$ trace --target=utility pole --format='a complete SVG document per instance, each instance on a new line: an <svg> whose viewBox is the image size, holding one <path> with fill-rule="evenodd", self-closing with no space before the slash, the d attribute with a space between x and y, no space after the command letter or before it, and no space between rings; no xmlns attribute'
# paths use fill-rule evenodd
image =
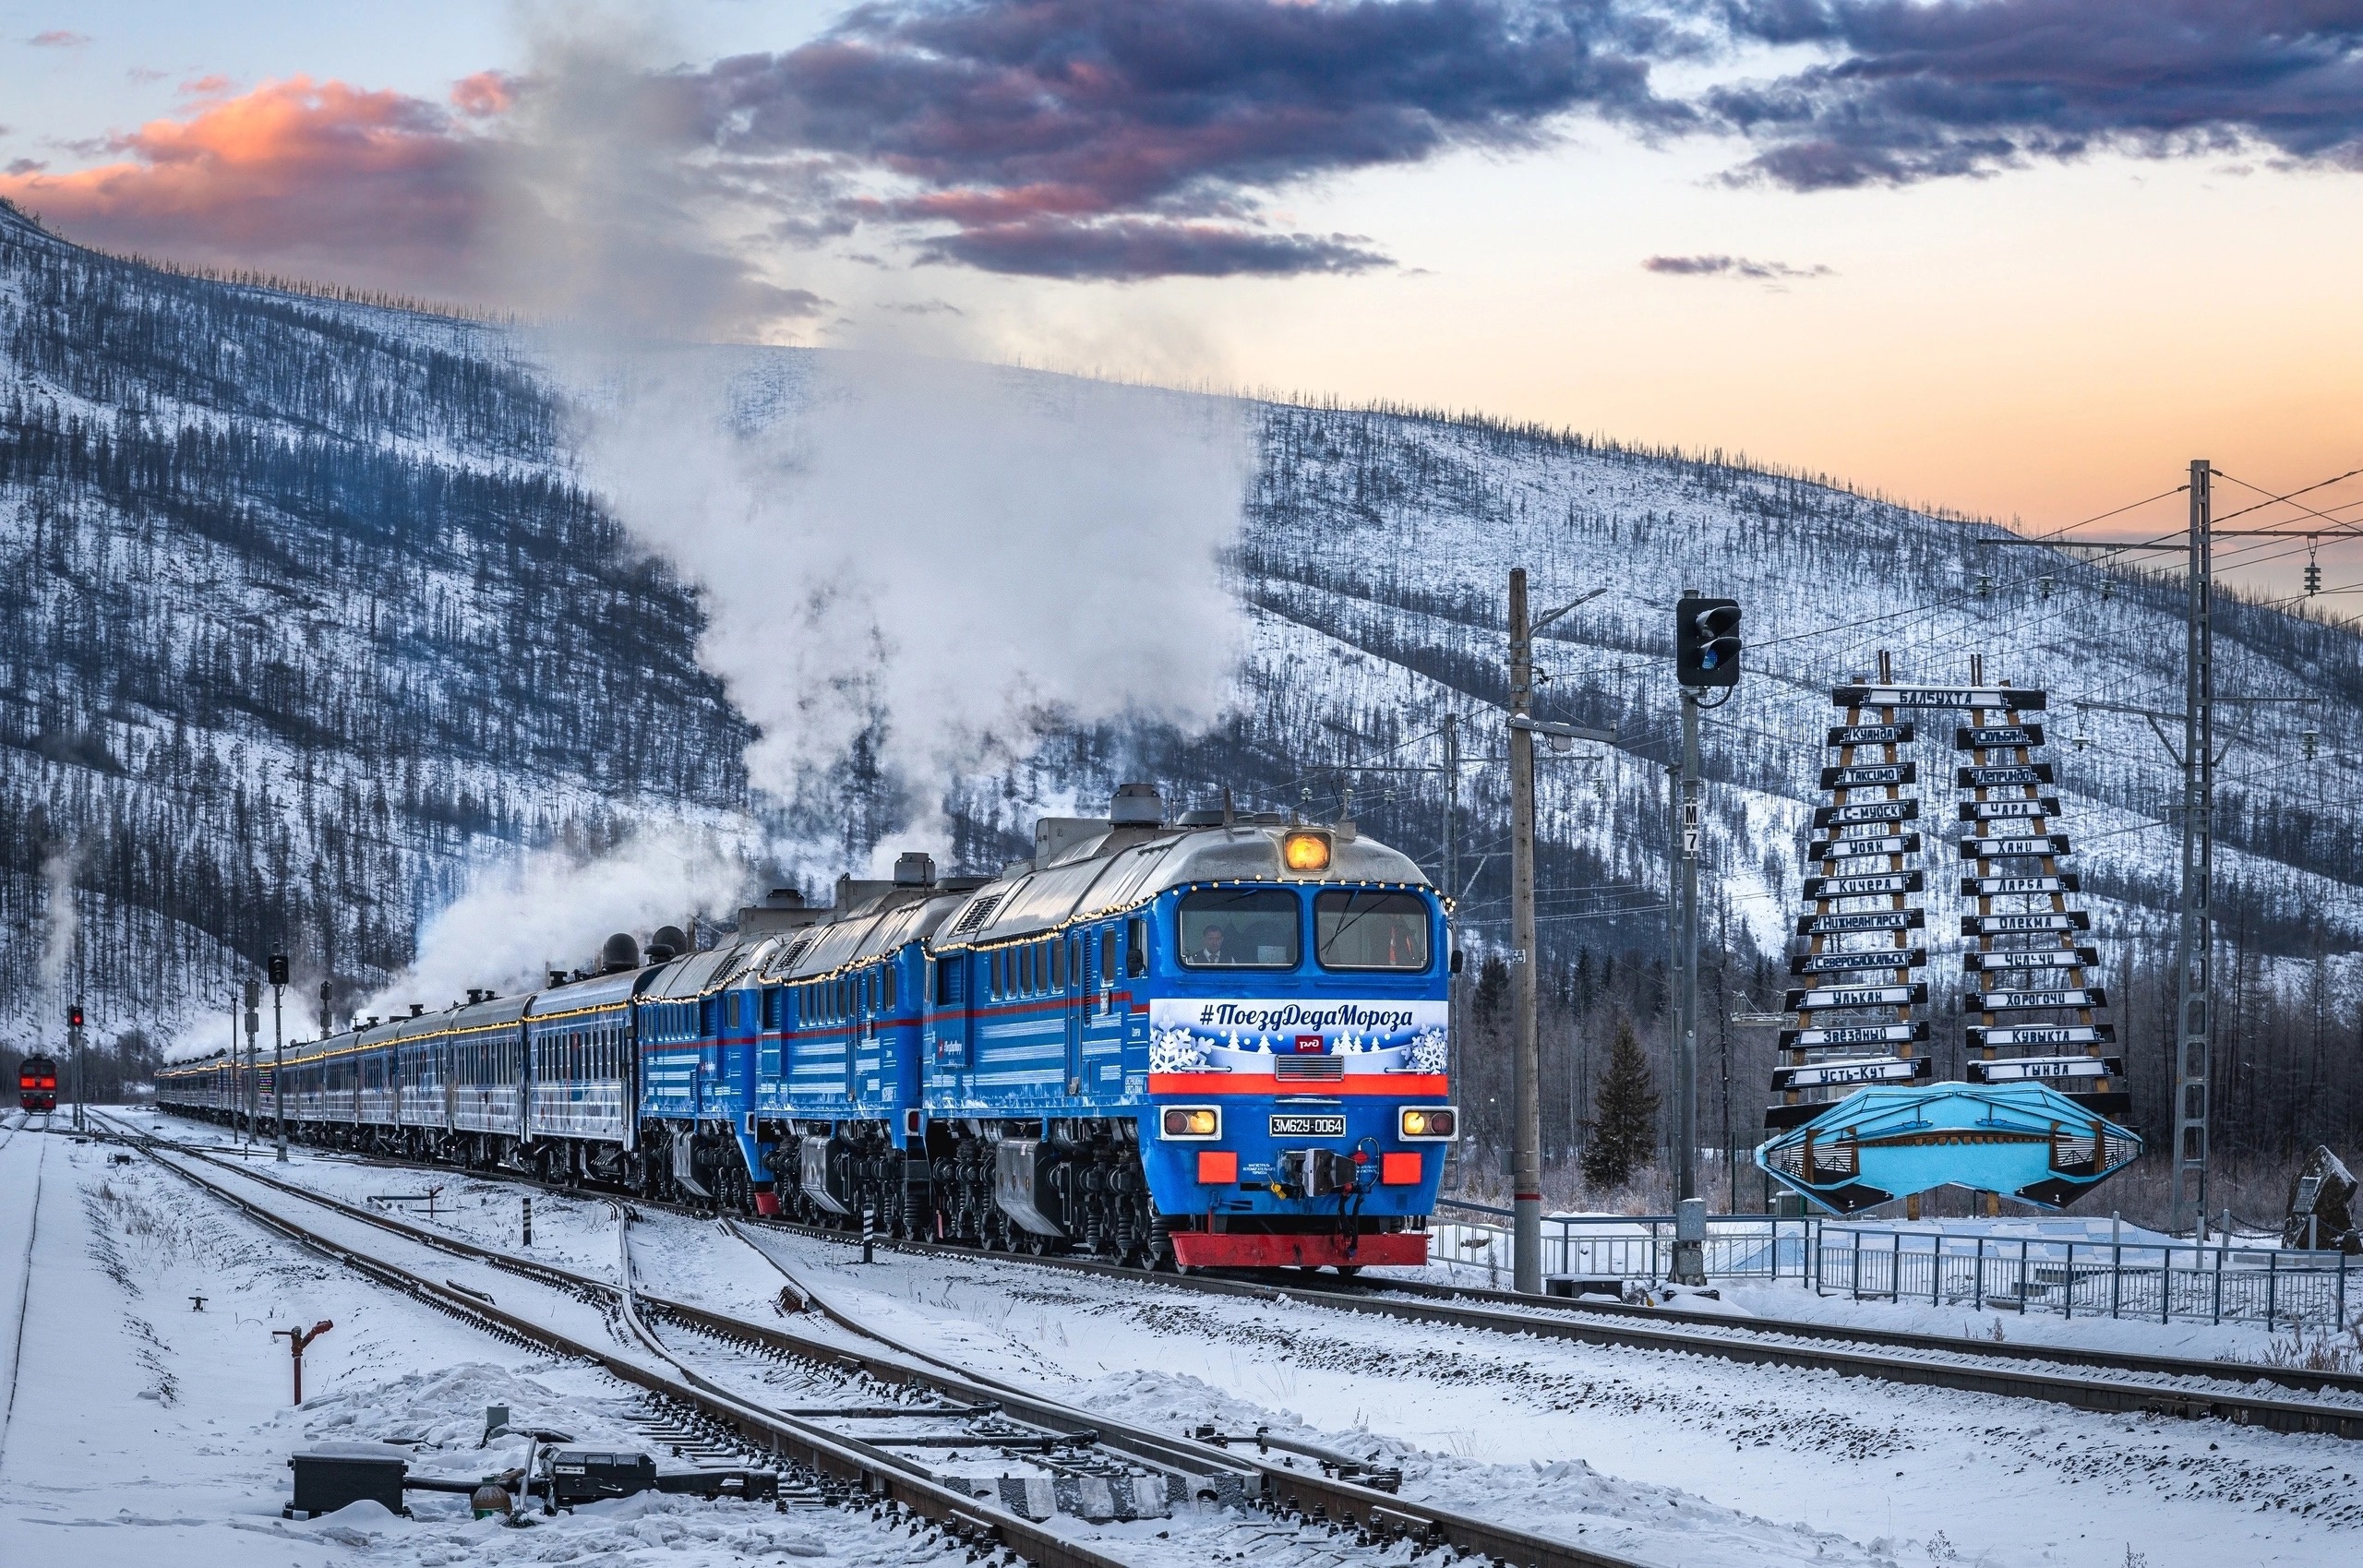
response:
<svg viewBox="0 0 2363 1568"><path fill-rule="evenodd" d="M82 1004L78 1000L68 1007L68 1029L73 1074L74 1106L73 1126L78 1132L86 1130L86 1081L84 1062L84 1041L85 1015Z"/></svg>
<svg viewBox="0 0 2363 1568"><path fill-rule="evenodd" d="M2212 590L2212 465L2207 460L2193 460L2189 466L2189 559L2180 910L2177 952L2177 1076L2176 1125L2170 1228L2204 1224L2208 1162L2209 1083L2212 1051L2212 851L2215 756L2213 744Z"/></svg>
<svg viewBox="0 0 2363 1568"><path fill-rule="evenodd" d="M1704 1285L1705 1203L1697 1191L1697 998L1699 925L1697 876L1702 837L1698 730L1701 688L1725 688L1724 701L1739 677L1741 609L1734 600L1705 596L1685 589L1675 609L1675 664L1682 711L1676 943L1680 957L1681 983L1674 998L1674 1067L1676 1104L1676 1228L1670 1278L1678 1285Z"/></svg>
<svg viewBox="0 0 2363 1568"><path fill-rule="evenodd" d="M1683 832L1682 763L1678 760L1664 767L1667 821L1668 909L1668 953L1666 1013L1668 1018L1670 1056L1679 1057L1682 1024L1682 998L1691 991L1685 979L1682 909L1682 890L1684 870ZM1675 1132L1661 1145L1670 1164L1679 1161L1672 1144L1678 1141L1679 1114L1677 1110Z"/></svg>
<svg viewBox="0 0 2363 1568"><path fill-rule="evenodd" d="M245 983L243 991L244 1011L244 1026L246 1037L246 1056L251 1078L258 1059L258 1039L259 1025L258 1009L259 1001L259 982L250 976Z"/></svg>
<svg viewBox="0 0 2363 1568"><path fill-rule="evenodd" d="M234 992L231 1000L232 1037L227 1059L234 1089L234 1124L243 1127L246 1141L251 1143L253 1136L253 1117L249 1098L251 1085L247 1077L239 1071L241 1060L238 1044L238 996Z"/></svg>
<svg viewBox="0 0 2363 1568"><path fill-rule="evenodd" d="M268 975L272 989L275 1063L283 1063L283 993L290 977L290 962L285 954L271 954L268 960ZM282 1118L280 1123L277 1159L283 1164L287 1157Z"/></svg>
<svg viewBox="0 0 2363 1568"><path fill-rule="evenodd" d="M1526 571L1520 567L1510 572L1508 616L1511 728L1509 737L1512 820L1511 829L1513 1047L1514 1059L1513 1210L1514 1289L1522 1293L1541 1293L1541 1226L1540 1074L1535 964L1533 739L1531 730L1517 727L1517 720L1531 718L1533 679Z"/></svg>
<svg viewBox="0 0 2363 1568"><path fill-rule="evenodd" d="M1459 798L1460 742L1457 713L1446 712L1442 727L1445 802L1441 850L1442 893L1448 901L1458 898L1460 891L1457 877L1457 830ZM1459 1042L1461 1038L1460 980L1457 964L1447 964L1447 1039L1449 1082L1459 1082Z"/></svg>
<svg viewBox="0 0 2363 1568"><path fill-rule="evenodd" d="M1685 688L1681 691L1683 725L1680 832L1681 883L1679 891L1683 986L1678 997L1675 1083L1678 1111L1677 1203L1696 1198L1697 978L1699 940L1698 871L1700 828L1700 785L1698 743L1698 697L1696 688Z"/></svg>
<svg viewBox="0 0 2363 1568"><path fill-rule="evenodd" d="M1514 1289L1536 1295L1541 1291L1541 1189L1540 1057L1537 1012L1537 944L1534 879L1535 821L1533 736L1538 730L1551 736L1555 749L1565 749L1577 739L1613 742L1615 734L1532 719L1534 679L1531 643L1533 634L1606 590L1594 590L1529 623L1526 572L1520 567L1510 571L1508 612L1510 670L1509 757L1511 776L1511 954L1514 1089L1512 1171Z"/></svg>

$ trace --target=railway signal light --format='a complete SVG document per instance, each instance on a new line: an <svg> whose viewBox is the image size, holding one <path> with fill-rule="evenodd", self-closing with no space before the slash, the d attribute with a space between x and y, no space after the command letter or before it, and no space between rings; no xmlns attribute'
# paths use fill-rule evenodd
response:
<svg viewBox="0 0 2363 1568"><path fill-rule="evenodd" d="M290 962L285 954L272 954L268 959L268 981L275 987L283 987L289 983L290 974Z"/></svg>
<svg viewBox="0 0 2363 1568"><path fill-rule="evenodd" d="M85 1015L83 1007L79 1002L69 1004L67 1011L67 1022L70 1029L78 1030L85 1026Z"/></svg>
<svg viewBox="0 0 2363 1568"><path fill-rule="evenodd" d="M1738 632L1743 612L1735 600L1685 595L1676 606L1676 642L1677 679L1686 687L1733 687L1739 681L1742 643Z"/></svg>

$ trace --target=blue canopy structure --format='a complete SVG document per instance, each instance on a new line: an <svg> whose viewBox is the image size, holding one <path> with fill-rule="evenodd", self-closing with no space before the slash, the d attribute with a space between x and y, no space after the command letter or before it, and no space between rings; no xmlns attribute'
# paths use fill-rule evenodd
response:
<svg viewBox="0 0 2363 1568"><path fill-rule="evenodd" d="M1808 1122L1790 1129L1757 1148L1755 1162L1775 1180L1822 1208L1842 1214L1948 1185L2006 1194L2044 1207L2059 1208L2138 1157L2143 1145L2137 1135L2038 1082L1864 1087Z"/></svg>

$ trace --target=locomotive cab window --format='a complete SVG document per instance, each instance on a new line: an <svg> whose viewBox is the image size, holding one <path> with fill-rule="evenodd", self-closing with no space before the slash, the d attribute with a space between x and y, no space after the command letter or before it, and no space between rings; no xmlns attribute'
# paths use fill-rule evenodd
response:
<svg viewBox="0 0 2363 1568"><path fill-rule="evenodd" d="M1426 904L1416 894L1396 892L1326 891L1316 894L1314 911L1317 958L1324 969L1423 972L1430 965L1429 918Z"/></svg>
<svg viewBox="0 0 2363 1568"><path fill-rule="evenodd" d="M1295 892L1285 889L1204 889L1182 896L1177 915L1180 960L1190 968L1293 968L1300 960L1300 905Z"/></svg>

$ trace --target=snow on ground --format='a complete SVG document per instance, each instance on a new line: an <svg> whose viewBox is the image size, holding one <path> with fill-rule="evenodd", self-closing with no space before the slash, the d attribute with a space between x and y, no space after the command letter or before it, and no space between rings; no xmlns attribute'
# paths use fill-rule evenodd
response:
<svg viewBox="0 0 2363 1568"><path fill-rule="evenodd" d="M2088 1414L2028 1402L1724 1363L1677 1354L1581 1346L1194 1295L1158 1284L1048 1274L1015 1263L889 1255L865 1269L849 1248L765 1231L762 1241L834 1301L909 1342L987 1372L1169 1430L1202 1421L1275 1431L1402 1463L1407 1492L1661 1562L1865 1561L2122 1564L2130 1550L2154 1567L2321 1562L2355 1550L2363 1502L2353 1483L2363 1455L2343 1440L2249 1431L2225 1424Z"/></svg>
<svg viewBox="0 0 2363 1568"><path fill-rule="evenodd" d="M2363 1523L2362 1452L2341 1440L2245 1430L2222 1424L2092 1414L2020 1401L1639 1351L1339 1315L1304 1306L1205 1298L1162 1284L1050 1273L1012 1262L880 1255L866 1268L853 1248L762 1229L750 1234L829 1299L898 1337L974 1369L1164 1430L1211 1422L1231 1431L1272 1430L1402 1466L1407 1493L1656 1562L1715 1565L1779 1562L2124 1564L2129 1550L2155 1568L2182 1564L2317 1563L2353 1552ZM632 1228L637 1274L643 1288L769 1319L782 1280L766 1263L712 1223L650 1209ZM1748 1314L1987 1335L1992 1319L1822 1297L1786 1283L1731 1289L1729 1303ZM609 1204L535 1194L535 1255L612 1277L616 1232ZM2228 1342L2225 1331L2003 1314L2005 1336L2208 1355ZM516 1240L520 1188L441 1175L436 1225L503 1246ZM422 1173L295 1150L289 1177L345 1197L422 1190ZM812 1314L794 1320L797 1332L835 1338ZM174 1135L220 1136L174 1118Z"/></svg>
<svg viewBox="0 0 2363 1568"><path fill-rule="evenodd" d="M0 1442L0 1564L73 1563L78 1568L242 1568L362 1563L399 1568L459 1562L654 1563L696 1568L792 1560L872 1565L929 1560L937 1555L838 1513L769 1509L673 1498L624 1500L516 1528L470 1519L459 1496L413 1493L411 1520L363 1503L317 1521L282 1520L290 1488L286 1456L324 1442L402 1441L414 1472L474 1480L522 1462L522 1439L479 1447L486 1405L507 1404L517 1421L554 1428L589 1443L646 1449L629 1423L642 1406L615 1379L499 1342L275 1237L144 1162L114 1165L114 1150L54 1133L0 1131L0 1354L16 1359L16 1394ZM289 1408L289 1354L270 1329L327 1320L336 1325L306 1353L306 1405ZM20 1357L11 1342L20 1289L26 1308Z"/></svg>

